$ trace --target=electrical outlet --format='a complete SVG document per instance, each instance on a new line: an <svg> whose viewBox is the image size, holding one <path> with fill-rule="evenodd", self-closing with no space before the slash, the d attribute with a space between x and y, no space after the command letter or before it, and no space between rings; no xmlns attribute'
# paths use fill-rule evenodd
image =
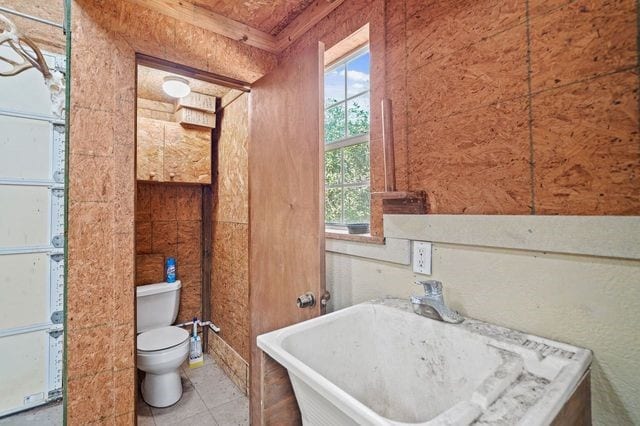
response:
<svg viewBox="0 0 640 426"><path fill-rule="evenodd" d="M414 241L413 244L413 272L420 274L431 275L431 265L432 243L428 242Z"/></svg>

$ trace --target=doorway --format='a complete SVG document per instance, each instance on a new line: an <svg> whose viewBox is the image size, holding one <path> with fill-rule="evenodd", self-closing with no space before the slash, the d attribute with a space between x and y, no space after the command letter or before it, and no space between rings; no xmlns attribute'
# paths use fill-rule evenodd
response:
<svg viewBox="0 0 640 426"><path fill-rule="evenodd" d="M178 367L182 394L175 404L162 408L140 390L147 373L138 364L137 411L139 424L185 421L193 417L202 423L241 424L248 421L248 403L247 388L248 360L239 355L248 345L248 325L241 320L244 311L248 319L248 284L237 280L238 263L243 258L233 241L248 242L248 233L229 232L229 226L241 229L243 220L229 206L242 204L246 165L239 157L246 156L246 140L242 140L242 128L247 134L247 84L153 58L138 55L137 62L135 247L136 251L135 283L137 295L147 286L167 282L166 261L175 262L176 282L180 282L177 313L171 325L192 332L195 317L204 355L204 365L193 367L187 359ZM136 332L142 331L139 327L145 313L143 306L138 304ZM176 83L174 87L164 87L167 82Z"/></svg>

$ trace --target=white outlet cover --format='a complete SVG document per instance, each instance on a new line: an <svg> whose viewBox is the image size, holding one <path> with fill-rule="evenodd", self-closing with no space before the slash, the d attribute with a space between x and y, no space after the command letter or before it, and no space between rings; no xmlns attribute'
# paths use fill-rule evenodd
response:
<svg viewBox="0 0 640 426"><path fill-rule="evenodd" d="M431 275L432 271L432 242L413 241L413 245L412 260L413 272L418 274Z"/></svg>

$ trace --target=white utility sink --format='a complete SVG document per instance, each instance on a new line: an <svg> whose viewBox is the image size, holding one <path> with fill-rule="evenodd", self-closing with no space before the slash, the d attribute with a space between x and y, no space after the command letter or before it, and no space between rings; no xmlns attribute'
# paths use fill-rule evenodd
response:
<svg viewBox="0 0 640 426"><path fill-rule="evenodd" d="M258 346L288 370L305 425L393 425L412 424L435 425L499 424L548 425L567 401L588 370L591 360L591 351L469 319L460 324L448 324L415 314L408 300L385 299L355 306L259 336Z"/></svg>

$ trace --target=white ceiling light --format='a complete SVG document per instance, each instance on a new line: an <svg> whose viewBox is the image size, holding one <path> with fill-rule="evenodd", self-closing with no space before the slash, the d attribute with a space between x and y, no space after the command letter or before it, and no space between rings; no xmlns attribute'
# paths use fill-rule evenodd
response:
<svg viewBox="0 0 640 426"><path fill-rule="evenodd" d="M175 98L181 98L187 96L191 91L189 83L186 79L176 76L167 76L163 78L163 83L162 87L164 92L168 95Z"/></svg>

